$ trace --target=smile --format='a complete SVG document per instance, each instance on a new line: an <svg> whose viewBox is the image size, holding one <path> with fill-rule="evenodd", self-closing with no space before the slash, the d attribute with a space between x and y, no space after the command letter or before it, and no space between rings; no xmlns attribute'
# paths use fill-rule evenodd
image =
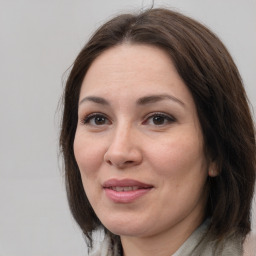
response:
<svg viewBox="0 0 256 256"><path fill-rule="evenodd" d="M132 191L137 190L140 188L137 186L131 186L127 187L111 187L109 188L115 191L121 192L122 191Z"/></svg>
<svg viewBox="0 0 256 256"><path fill-rule="evenodd" d="M123 180L120 180L112 179L107 181L103 184L103 188L108 199L115 203L131 203L136 200L147 194L154 187L151 185L147 184L134 180L127 179Z"/></svg>

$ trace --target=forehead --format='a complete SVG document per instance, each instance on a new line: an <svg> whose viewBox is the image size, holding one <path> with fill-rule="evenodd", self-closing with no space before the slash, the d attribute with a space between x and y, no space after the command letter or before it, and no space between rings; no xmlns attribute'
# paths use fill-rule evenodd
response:
<svg viewBox="0 0 256 256"><path fill-rule="evenodd" d="M80 98L91 94L103 96L106 94L109 96L117 95L119 96L123 95L128 97L129 93L135 96L142 97L150 92L151 94L170 93L187 98L191 100L191 96L185 84L177 72L171 59L165 51L157 47L148 45L128 44L122 44L109 49L96 58L85 75L82 85L80 96Z"/></svg>
<svg viewBox="0 0 256 256"><path fill-rule="evenodd" d="M102 74L110 76L113 75L117 76L118 74L122 75L126 74L129 75L137 73L137 79L139 73L143 79L147 78L149 74L147 74L143 77L142 75L146 72L156 72L160 75L164 72L170 72L170 66L174 69L172 62L168 55L161 49L154 46L133 44L123 44L111 48L105 51L99 56L97 57L91 65L85 77L86 78L91 75ZM143 72L140 74L141 70Z"/></svg>

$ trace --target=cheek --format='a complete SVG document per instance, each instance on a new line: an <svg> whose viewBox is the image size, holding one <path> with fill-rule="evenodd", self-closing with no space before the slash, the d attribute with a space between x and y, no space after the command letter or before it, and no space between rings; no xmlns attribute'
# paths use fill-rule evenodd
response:
<svg viewBox="0 0 256 256"><path fill-rule="evenodd" d="M98 145L102 145L101 144L92 139L90 136L85 136L85 135L78 132L77 133L73 145L75 158L76 160L82 176L86 176L90 177L90 176L95 174L99 168L102 162L102 160L104 156L104 149Z"/></svg>
<svg viewBox="0 0 256 256"><path fill-rule="evenodd" d="M197 139L196 136L178 136L172 139L167 140L158 147L152 148L150 153L151 157L151 166L153 166L154 173L158 179L158 185L161 196L157 199L163 210L163 214L165 217L173 214L178 216L188 212L196 206L200 201L203 206L204 202L203 198L207 176L207 162L204 153L202 144L200 139ZM162 207L164 205L170 205L170 207Z"/></svg>
<svg viewBox="0 0 256 256"><path fill-rule="evenodd" d="M94 140L91 136L87 136L83 133L77 133L75 137L73 146L75 158L79 168L84 189L88 199L94 209L96 203L99 201L97 196L99 192L99 187L94 185L99 183L98 178L98 171L102 163L103 155L104 155L99 146L100 144Z"/></svg>
<svg viewBox="0 0 256 256"><path fill-rule="evenodd" d="M163 142L159 144L154 147L150 147L150 151L148 151L151 160L151 164L154 165L154 169L159 172L160 175L168 176L172 176L172 178L189 175L197 174L201 172L205 172L206 166L206 162L203 150L203 146L200 139L196 135L192 136L180 136L176 135L178 136L173 136Z"/></svg>

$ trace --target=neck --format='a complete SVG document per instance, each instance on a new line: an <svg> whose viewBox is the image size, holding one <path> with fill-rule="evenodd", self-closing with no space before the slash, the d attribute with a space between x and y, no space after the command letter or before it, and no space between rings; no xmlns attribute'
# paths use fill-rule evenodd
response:
<svg viewBox="0 0 256 256"><path fill-rule="evenodd" d="M141 237L121 236L121 241L123 249L123 255L126 256L134 256L132 255L141 256L156 256L154 255L163 256L169 256L175 253L179 248L202 222L202 218L198 218L192 222L182 221L174 226L172 229L169 229L155 235L145 237Z"/></svg>

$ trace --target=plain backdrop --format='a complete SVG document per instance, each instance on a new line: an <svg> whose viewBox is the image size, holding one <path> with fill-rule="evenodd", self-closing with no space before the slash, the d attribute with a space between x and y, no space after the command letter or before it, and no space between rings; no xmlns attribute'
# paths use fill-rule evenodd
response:
<svg viewBox="0 0 256 256"><path fill-rule="evenodd" d="M65 73L84 44L91 34L96 28L115 14L122 12L143 9L151 6L151 1L131 0L127 1L117 0L17 0L13 1L5 0L0 0L0 137L0 255L5 256L78 256L87 255L86 248L80 231L72 218L68 208L64 187L63 174L58 156L58 140L60 113L58 109L58 103L61 96L65 79ZM228 48L240 71L252 106L256 108L256 89L255 85L256 77L256 0L179 0L159 1L155 0L155 6L166 6L195 18L209 27L218 34Z"/></svg>

